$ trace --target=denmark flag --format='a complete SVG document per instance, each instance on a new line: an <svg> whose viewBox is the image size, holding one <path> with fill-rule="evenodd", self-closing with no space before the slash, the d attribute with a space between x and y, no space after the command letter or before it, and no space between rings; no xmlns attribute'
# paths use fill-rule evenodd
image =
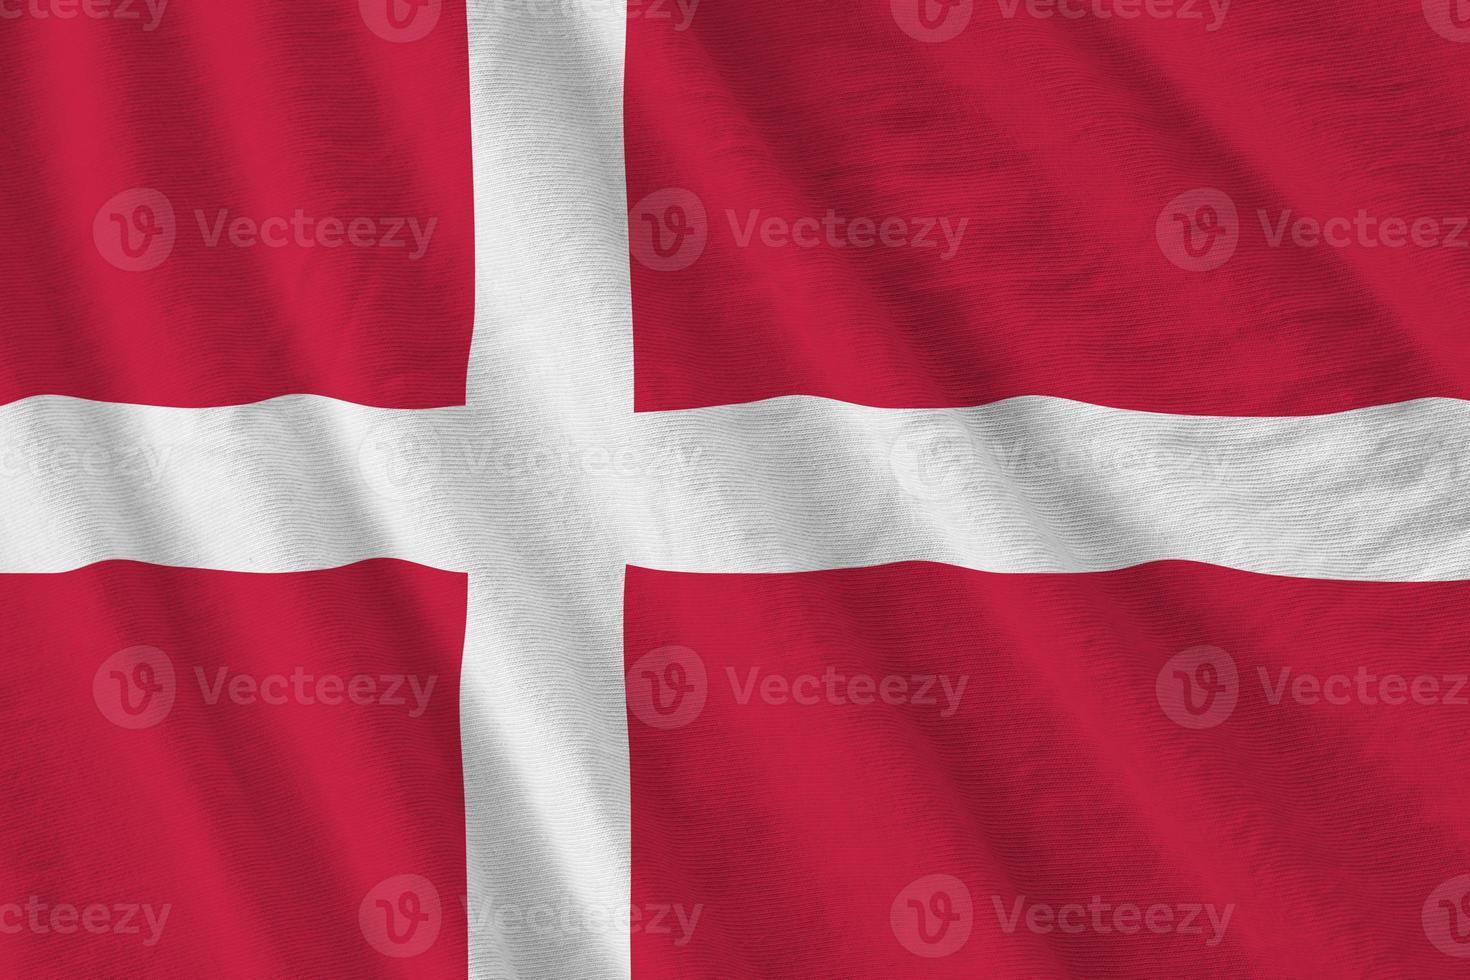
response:
<svg viewBox="0 0 1470 980"><path fill-rule="evenodd" d="M7 671L0 832L0 975L22 977L898 978L903 977L1453 977L1470 958L1470 797L1453 767L1470 733L1467 645L1470 235L1470 4L1460 0L1244 5L1225 0L322 0L302 6L171 0L0 0L0 661Z"/></svg>

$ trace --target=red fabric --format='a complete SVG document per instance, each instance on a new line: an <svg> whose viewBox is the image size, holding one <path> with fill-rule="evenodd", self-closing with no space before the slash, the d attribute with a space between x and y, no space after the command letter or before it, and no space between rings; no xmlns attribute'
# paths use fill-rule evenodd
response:
<svg viewBox="0 0 1470 980"><path fill-rule="evenodd" d="M33 978L465 977L467 968L464 801L458 718L466 591L464 576L394 561L372 561L333 571L266 575L216 572L112 562L60 575L6 575L0 597L7 696L0 737L8 748L0 784L9 805L0 828L0 976ZM396 904L405 875L416 876L419 914L429 914L437 891L438 921L420 924L420 937L438 929L431 945L409 958L380 953L377 897ZM283 691L264 679L300 671L312 678L417 676L424 699L377 680L374 695L359 687L356 703L321 703L352 695L305 681L309 704ZM254 698L229 694L238 676L261 683ZM142 907L151 907L162 929L151 929ZM402 920L396 934L413 940Z"/></svg>
<svg viewBox="0 0 1470 980"><path fill-rule="evenodd" d="M144 0L107 4L6 0L0 26L0 281L5 327L0 336L0 403L43 393L184 408L243 403L294 393L321 394L374 406L413 408L462 404L474 306L473 218L466 12L461 0L409 7L431 30L418 40L393 42L369 26L398 0L300 4L168 3L153 30ZM231 245L230 222L294 221L300 211L301 227L267 226L270 248L242 224L241 247ZM134 248L160 264L141 270L119 250L124 227ZM92 19L82 9L127 10L141 19ZM419 222L422 251L411 234L410 218ZM224 233L209 246L224 211Z"/></svg>
<svg viewBox="0 0 1470 980"><path fill-rule="evenodd" d="M634 930L635 978L1164 977L1460 977L1466 960L1436 950L1430 934L1466 955L1470 854L1465 822L1470 793L1453 763L1470 734L1464 624L1467 584L1373 584L1284 579L1185 563L1165 563L1100 574L1003 576L924 564L786 575L689 575L629 569L626 611L635 909L702 907L693 932ZM820 676L830 667L843 676L969 678L956 710L910 703L798 703L737 695L752 678ZM1021 906L1101 903L1182 909L1191 905L1234 906L1219 943L1202 911L1203 934L1100 931L1052 932L1002 926ZM1222 695L1212 727L1187 727L1170 719L1176 657L1204 648L1226 653L1237 672L1235 705ZM929 910L931 876L945 876L963 944L936 959L916 953L914 900ZM1395 704L1293 695L1299 677L1355 676L1361 668ZM1386 678L1438 678L1439 701L1418 704ZM651 706L676 707L669 681L687 691L677 710L662 716Z"/></svg>
<svg viewBox="0 0 1470 980"><path fill-rule="evenodd" d="M1202 13L1202 20L1146 16L1137 0L1064 0L1067 11L1132 8L1134 19L1029 15L1026 0L940 4L932 0L854 0L836 3L743 2L645 5L628 27L626 125L638 409L646 412L805 394L886 407L970 406L1013 396L1052 395L1123 408L1208 415L1302 415L1428 396L1469 397L1470 192L1455 162L1470 154L1470 76L1451 1L1232 3L1218 30L1207 0L1146 5ZM830 209L841 219L969 220L960 248L947 262L932 248L848 244L807 248L737 243L751 216L822 220ZM1170 261L1156 234L1160 218L1178 248L1172 200L1201 187L1221 190L1238 209L1236 254L1214 271L1188 271ZM1435 220L1448 247L1361 245L1352 230L1347 248L1270 246L1257 212L1275 229L1287 208L1295 219ZM933 44L904 32L920 3L964 29ZM654 226L672 251L682 227L691 252L666 262L649 251Z"/></svg>

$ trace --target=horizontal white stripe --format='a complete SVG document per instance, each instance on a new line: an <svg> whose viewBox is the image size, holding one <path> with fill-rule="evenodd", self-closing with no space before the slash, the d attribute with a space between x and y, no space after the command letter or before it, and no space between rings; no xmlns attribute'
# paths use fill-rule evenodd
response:
<svg viewBox="0 0 1470 980"><path fill-rule="evenodd" d="M999 572L1074 572L1112 569L1161 559L1185 559L1280 575L1361 580L1470 580L1470 403L1437 399L1303 418L1200 418L1121 411L1048 398L1024 398L962 411L874 409L809 398L638 416L616 412L618 385L560 393L539 388L534 360L506 345L485 346L497 398L468 408L413 412L382 411L302 395L239 408L176 410L42 398L0 408L0 571L61 571L112 557L241 571L328 567L386 555L459 570L514 570L536 555L701 572L792 571L925 559ZM576 324L542 322L540 341L575 343ZM562 368L595 377L598 355Z"/></svg>
<svg viewBox="0 0 1470 980"><path fill-rule="evenodd" d="M1185 559L1280 575L1365 580L1470 579L1470 403L1434 398L1333 415L1296 418L1203 418L1124 411L1035 396L964 410L885 410L801 397L640 418L640 445L673 459L699 459L683 478L628 488L626 519L635 526L644 510L660 514L667 533L639 536L636 564L685 571L784 571L928 560L999 572L1074 572L1112 569L1162 559Z"/></svg>

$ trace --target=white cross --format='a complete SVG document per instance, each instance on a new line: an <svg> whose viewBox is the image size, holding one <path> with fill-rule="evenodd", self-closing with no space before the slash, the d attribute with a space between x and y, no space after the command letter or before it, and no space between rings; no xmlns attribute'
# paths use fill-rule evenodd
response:
<svg viewBox="0 0 1470 980"><path fill-rule="evenodd" d="M42 398L0 408L0 571L62 571L117 557L184 567L280 572L333 567L366 558L394 557L471 575L462 698L470 889L475 901L509 909L626 908L629 902L629 789L621 630L623 569L629 564L683 571L791 571L923 559L997 571L1086 571L1175 557L1285 574L1343 578L1470 578L1467 502L1449 494L1470 446L1470 412L1463 403L1430 401L1343 416L1293 420L1173 419L1035 398L955 412L877 410L811 399L635 416L622 149L622 11L530 18L476 5L471 16L479 295L466 408L391 412L301 395L234 409L178 410ZM471 921L472 978L627 976L628 935L506 933ZM1395 513L1435 512L1390 534L1383 514L1390 495Z"/></svg>

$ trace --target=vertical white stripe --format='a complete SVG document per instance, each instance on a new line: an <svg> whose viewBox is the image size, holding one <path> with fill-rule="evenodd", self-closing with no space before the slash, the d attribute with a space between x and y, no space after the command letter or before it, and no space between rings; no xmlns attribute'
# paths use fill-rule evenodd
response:
<svg viewBox="0 0 1470 980"><path fill-rule="evenodd" d="M587 458L625 442L632 408L632 345L622 138L623 2L576 3L472 0L470 23L475 155L479 296L470 388L473 441L495 460L468 511L484 546L474 554L471 613L462 698L472 907L470 959L473 978L625 977L630 974L627 924L630 840L627 742L621 664L621 599L625 536ZM495 911L507 909L515 919L558 917L548 928L497 928Z"/></svg>

